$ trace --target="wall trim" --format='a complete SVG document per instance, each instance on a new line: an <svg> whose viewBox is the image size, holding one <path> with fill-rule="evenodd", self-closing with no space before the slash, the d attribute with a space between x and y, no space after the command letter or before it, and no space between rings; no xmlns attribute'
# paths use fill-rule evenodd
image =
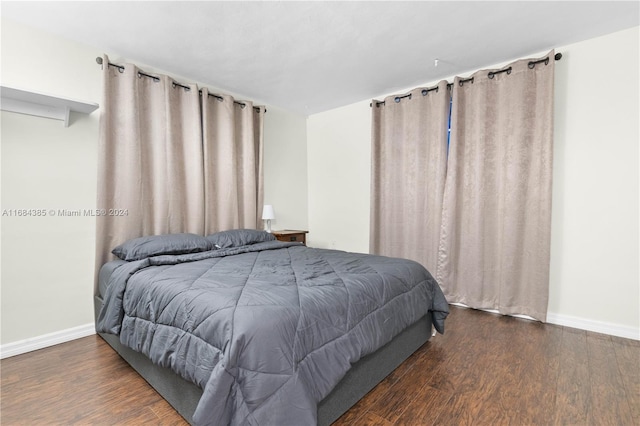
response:
<svg viewBox="0 0 640 426"><path fill-rule="evenodd" d="M599 333L636 340L640 340L640 329L623 325L588 319L561 314L547 312L547 323ZM535 319L525 315L517 315L510 316L536 321ZM479 309L492 313L500 314L497 310L489 309ZM460 303L449 303L452 305L469 308L467 305Z"/></svg>
<svg viewBox="0 0 640 426"><path fill-rule="evenodd" d="M22 354L62 343L96 334L94 322L83 325L27 339L6 344L0 345L0 359L6 358Z"/></svg>
<svg viewBox="0 0 640 426"><path fill-rule="evenodd" d="M594 320L571 316L567 315L548 312L547 315L547 322L553 324L599 333L626 338L636 340L640 340L640 329L634 327Z"/></svg>

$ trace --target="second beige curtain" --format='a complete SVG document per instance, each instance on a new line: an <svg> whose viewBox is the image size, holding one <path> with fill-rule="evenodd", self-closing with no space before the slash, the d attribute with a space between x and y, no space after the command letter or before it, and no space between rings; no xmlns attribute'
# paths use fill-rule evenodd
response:
<svg viewBox="0 0 640 426"><path fill-rule="evenodd" d="M436 277L449 302L458 302L474 308L498 310L502 314L523 314L546 322L549 287L553 129L554 51L545 57L518 61L503 69L479 71L467 79L456 77L451 89L453 95L450 121L451 133L447 152L447 123L449 116L449 99L446 82L440 82L437 92L416 89L406 95L388 97L382 102L372 103L372 186L370 248L371 253L408 258L420 262Z"/></svg>
<svg viewBox="0 0 640 426"><path fill-rule="evenodd" d="M454 82L450 148L443 206L443 219L437 278L449 302L459 302L474 308L494 309L504 314L523 314L546 322L549 281L553 131L554 55L552 51L542 63L527 59L515 62L501 70L479 71L469 79L456 78Z"/></svg>
<svg viewBox="0 0 640 426"><path fill-rule="evenodd" d="M372 135L372 186L370 240L370 252L387 256L408 258L419 262L432 272L436 271L442 205L446 168L448 120L450 97L446 81L441 81L437 87L426 89L418 88L403 96L389 96L383 102L372 103L373 114Z"/></svg>

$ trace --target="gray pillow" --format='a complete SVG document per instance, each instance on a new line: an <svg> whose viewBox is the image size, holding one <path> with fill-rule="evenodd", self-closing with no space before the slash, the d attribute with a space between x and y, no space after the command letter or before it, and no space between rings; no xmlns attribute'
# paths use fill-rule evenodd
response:
<svg viewBox="0 0 640 426"><path fill-rule="evenodd" d="M140 237L128 241L120 245L113 249L112 253L121 259L128 261L138 260L154 256L170 254L182 254L199 252L211 250L212 246L210 242L202 236L188 233L181 233L179 234L170 234Z"/></svg>
<svg viewBox="0 0 640 426"><path fill-rule="evenodd" d="M209 235L205 238L213 245L213 249L219 249L243 246L262 242L271 241L277 239L272 234L265 231L250 229L236 229L232 230L223 231Z"/></svg>

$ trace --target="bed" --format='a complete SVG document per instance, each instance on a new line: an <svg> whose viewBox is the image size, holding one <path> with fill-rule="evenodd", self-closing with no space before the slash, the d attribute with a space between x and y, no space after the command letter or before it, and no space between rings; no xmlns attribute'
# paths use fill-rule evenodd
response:
<svg viewBox="0 0 640 426"><path fill-rule="evenodd" d="M196 425L231 424L282 425L330 424L418 348L430 338L432 326L443 333L448 306L438 285L425 268L414 261L307 247L301 244L275 241L269 233L252 230L231 230L205 237L189 234L144 237L127 242L113 251L121 259L103 265L99 277L99 289L95 299L97 332L189 422Z"/></svg>

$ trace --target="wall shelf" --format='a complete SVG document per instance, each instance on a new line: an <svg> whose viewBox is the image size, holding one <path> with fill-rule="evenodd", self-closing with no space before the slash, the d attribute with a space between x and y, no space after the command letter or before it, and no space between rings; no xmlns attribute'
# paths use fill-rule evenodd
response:
<svg viewBox="0 0 640 426"><path fill-rule="evenodd" d="M4 86L0 86L0 92L1 98L0 109L6 111L54 119L63 121L66 128L69 124L70 111L89 114L96 110L99 106L98 104L81 101L47 94Z"/></svg>

